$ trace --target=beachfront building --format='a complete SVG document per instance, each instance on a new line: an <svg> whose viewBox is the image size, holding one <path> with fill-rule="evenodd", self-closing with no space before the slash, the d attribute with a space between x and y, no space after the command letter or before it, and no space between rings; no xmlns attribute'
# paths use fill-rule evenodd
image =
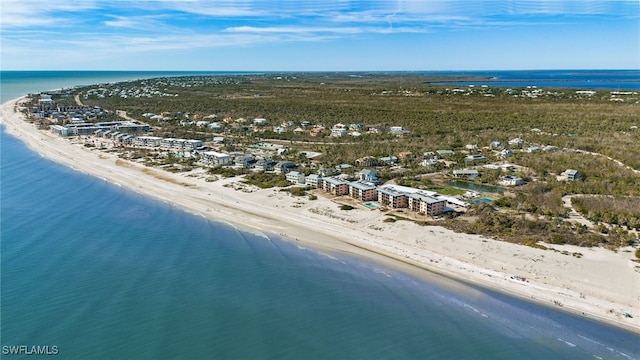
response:
<svg viewBox="0 0 640 360"><path fill-rule="evenodd" d="M138 136L133 139L133 140L132 144L136 146L147 147L159 147L162 140L162 138L161 137L151 136ZM102 134L106 134L106 131L105 133Z"/></svg>
<svg viewBox="0 0 640 360"><path fill-rule="evenodd" d="M406 193L400 192L390 188L378 188L378 202L386 206L389 206L394 209L399 208L408 208L408 198Z"/></svg>
<svg viewBox="0 0 640 360"><path fill-rule="evenodd" d="M114 131L132 133L142 133L147 132L151 129L148 124L141 124L130 121L107 122L93 123L85 123L81 118L76 118L76 121L65 126L68 130L64 131L59 128L52 129L52 132L61 136L86 135L92 135L99 130L105 131L109 130Z"/></svg>
<svg viewBox="0 0 640 360"><path fill-rule="evenodd" d="M286 179L287 181L297 185L304 185L305 183L305 174L297 171L291 171L286 174Z"/></svg>
<svg viewBox="0 0 640 360"><path fill-rule="evenodd" d="M59 125L51 125L50 127L50 131L54 134L63 137L69 136L69 130L67 127Z"/></svg>
<svg viewBox="0 0 640 360"><path fill-rule="evenodd" d="M319 188L319 185L321 178L318 174L311 174L305 177L305 184L312 187L313 188Z"/></svg>
<svg viewBox="0 0 640 360"><path fill-rule="evenodd" d="M322 186L324 191L338 196L345 195L349 194L349 189L348 182L332 177L327 178L323 178Z"/></svg>
<svg viewBox="0 0 640 360"><path fill-rule="evenodd" d="M244 168L248 169L253 168L255 164L257 161L254 157L250 156L239 156L234 158L234 166L238 168Z"/></svg>
<svg viewBox="0 0 640 360"><path fill-rule="evenodd" d="M229 154L221 153L213 151L205 151L201 153L201 162L210 166L222 166L227 165L231 163L231 158Z"/></svg>
<svg viewBox="0 0 640 360"><path fill-rule="evenodd" d="M374 201L378 199L378 190L374 185L366 183L360 182L351 182L348 184L349 190L349 194L351 197L360 201Z"/></svg>
<svg viewBox="0 0 640 360"><path fill-rule="evenodd" d="M282 173L286 174L294 170L297 166L296 164L290 161L280 161L282 162L277 162L274 167L274 172L279 174Z"/></svg>
<svg viewBox="0 0 640 360"><path fill-rule="evenodd" d="M408 200L408 206L410 210L422 213L431 216L435 216L444 212L446 207L447 202L445 199L441 199L435 198L430 196L417 193L407 194Z"/></svg>

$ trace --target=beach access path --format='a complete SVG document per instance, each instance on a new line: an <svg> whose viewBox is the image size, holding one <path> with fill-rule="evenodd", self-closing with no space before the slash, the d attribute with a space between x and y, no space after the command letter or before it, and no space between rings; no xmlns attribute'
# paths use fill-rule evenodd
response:
<svg viewBox="0 0 640 360"><path fill-rule="evenodd" d="M614 252L601 248L584 248L572 246L545 245L551 249L544 250L505 242L476 235L462 234L437 226L422 226L409 221L384 222L383 212L362 207L349 211L340 210L338 204L319 191L317 200L294 196L276 189L261 189L241 183L237 177L208 182L196 173L173 173L118 158L117 154L86 147L37 128L26 120L21 112L21 98L2 104L2 121L8 133L22 140L34 151L46 158L131 190L178 206L192 213L265 235L275 234L326 253L343 253L380 263L390 268L431 280L434 272L575 313L640 333L640 264L631 260L635 258L631 247ZM625 312L632 314L632 318L624 317Z"/></svg>

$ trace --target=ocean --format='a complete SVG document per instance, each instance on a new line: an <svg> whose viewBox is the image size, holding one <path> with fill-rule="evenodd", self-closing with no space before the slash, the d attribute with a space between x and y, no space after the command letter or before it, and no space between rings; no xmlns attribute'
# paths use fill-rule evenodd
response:
<svg viewBox="0 0 640 360"><path fill-rule="evenodd" d="M16 346L41 346L63 358L238 359L386 359L517 359L640 358L640 335L435 274L419 279L361 259L305 247L270 234L261 234L212 221L44 159L0 129L0 281L0 337L2 358L21 358L10 353ZM51 72L18 72L8 77L2 71L1 102L27 93L84 84L171 75L175 73Z"/></svg>

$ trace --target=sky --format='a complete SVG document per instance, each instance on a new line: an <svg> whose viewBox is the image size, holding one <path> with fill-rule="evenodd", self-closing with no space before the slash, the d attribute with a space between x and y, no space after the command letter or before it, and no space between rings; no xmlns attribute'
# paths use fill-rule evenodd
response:
<svg viewBox="0 0 640 360"><path fill-rule="evenodd" d="M402 71L572 69L640 69L640 0L356 0L223 0L0 0L0 66L2 70L173 70L196 71Z"/></svg>

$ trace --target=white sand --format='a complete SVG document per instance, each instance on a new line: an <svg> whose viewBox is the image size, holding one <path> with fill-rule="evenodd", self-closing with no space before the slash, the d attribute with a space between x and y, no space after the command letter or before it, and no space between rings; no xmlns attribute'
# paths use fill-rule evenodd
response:
<svg viewBox="0 0 640 360"><path fill-rule="evenodd" d="M560 251L544 250L508 243L473 235L461 234L436 226L423 227L408 221L384 223L381 211L362 208L342 212L337 204L320 192L314 202L304 197L294 197L285 192L244 186L244 190L234 190L239 184L236 178L209 182L193 174L176 174L118 159L116 155L74 144L47 131L39 131L16 110L19 103L18 98L2 105L3 122L8 133L21 139L32 149L47 158L136 191L177 205L195 213L267 234L284 234L293 241L328 251L338 251L380 262L395 269L425 276L429 274L426 269L559 308L632 330L640 333L640 263L633 262L633 248L622 249L617 253L599 248L582 248L570 246L549 246ZM630 312L634 318L624 318L623 312ZM583 253L581 258L571 256L575 252ZM565 249L570 255L561 254Z"/></svg>

